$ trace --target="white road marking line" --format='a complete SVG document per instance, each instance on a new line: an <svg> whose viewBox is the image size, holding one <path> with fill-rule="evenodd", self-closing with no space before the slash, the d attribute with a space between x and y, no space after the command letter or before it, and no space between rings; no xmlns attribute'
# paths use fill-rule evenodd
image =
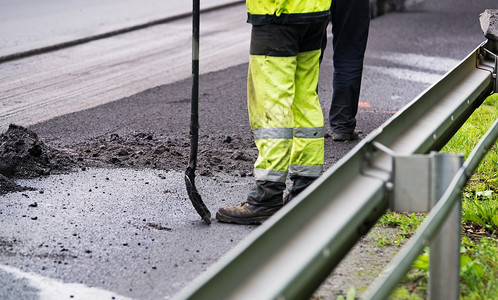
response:
<svg viewBox="0 0 498 300"><path fill-rule="evenodd" d="M76 299L74 300L87 299L91 300L102 299L131 300L131 298L121 296L113 292L93 287L89 287L83 284L73 283L65 283L48 277L44 277L31 272L28 273L14 267L2 265L0 265L0 269L15 276L15 277L28 280L31 287L38 288L40 300Z"/></svg>
<svg viewBox="0 0 498 300"><path fill-rule="evenodd" d="M419 54L409 53L385 52L369 53L369 57L381 59L391 62L416 68L431 70L444 73L450 70L460 63L460 61L455 59L445 57L429 56Z"/></svg>
<svg viewBox="0 0 498 300"><path fill-rule="evenodd" d="M399 68L386 67L374 66L365 66L365 69L373 71L387 75L401 80L405 80L422 83L428 84L432 84L438 81L442 76L441 74L429 73L430 72L415 71L407 69Z"/></svg>

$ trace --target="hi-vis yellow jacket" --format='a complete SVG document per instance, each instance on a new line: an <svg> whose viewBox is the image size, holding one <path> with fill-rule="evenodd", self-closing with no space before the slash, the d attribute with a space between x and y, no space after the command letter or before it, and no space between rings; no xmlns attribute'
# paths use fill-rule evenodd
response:
<svg viewBox="0 0 498 300"><path fill-rule="evenodd" d="M253 25L278 24L306 24L324 21L328 19L329 15L329 11L331 4L331 0L246 0L246 5L248 13L248 18L247 22Z"/></svg>

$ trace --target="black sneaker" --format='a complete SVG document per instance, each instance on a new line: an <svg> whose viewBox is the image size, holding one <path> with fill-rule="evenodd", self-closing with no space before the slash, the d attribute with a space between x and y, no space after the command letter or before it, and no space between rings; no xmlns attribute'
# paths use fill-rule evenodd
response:
<svg viewBox="0 0 498 300"><path fill-rule="evenodd" d="M231 223L248 225L253 224L260 224L271 216L280 209L282 205L270 207L266 206L258 206L245 202L238 206L228 206L220 208L216 214L216 217L220 222Z"/></svg>
<svg viewBox="0 0 498 300"><path fill-rule="evenodd" d="M349 141L358 140L359 138L359 133L356 131L352 131L354 132L342 133L332 133L332 137L333 141Z"/></svg>

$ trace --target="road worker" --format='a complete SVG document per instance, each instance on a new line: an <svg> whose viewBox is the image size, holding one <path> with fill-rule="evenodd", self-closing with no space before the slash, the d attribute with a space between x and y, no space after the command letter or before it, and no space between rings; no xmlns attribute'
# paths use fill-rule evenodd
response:
<svg viewBox="0 0 498 300"><path fill-rule="evenodd" d="M242 224L257 224L267 219L283 206L283 195L286 188L286 178L290 177L292 184L289 188L289 200L294 197L322 174L324 157L323 113L318 99L317 88L322 38L329 19L331 0L294 0L282 1L260 0L247 0L248 22L252 25L247 85L247 95L249 119L253 135L259 154L254 165L255 186L249 191L246 201L238 206L221 207L216 214L218 221Z"/></svg>

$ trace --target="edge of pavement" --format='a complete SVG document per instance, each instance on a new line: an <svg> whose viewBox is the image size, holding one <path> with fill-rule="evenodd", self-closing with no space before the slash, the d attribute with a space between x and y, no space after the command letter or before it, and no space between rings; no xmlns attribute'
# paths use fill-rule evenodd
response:
<svg viewBox="0 0 498 300"><path fill-rule="evenodd" d="M0 63L2 63L32 56L70 47L113 36L137 30L144 29L144 28L169 22L191 16L193 12L189 11L189 12L180 13L175 15L152 20L138 24L120 28L119 27L113 30L88 36L67 41L33 49L18 52L0 56ZM245 2L244 0L235 0L233 1L227 1L227 2L206 7L200 10L201 13L207 12L232 6L238 5Z"/></svg>

